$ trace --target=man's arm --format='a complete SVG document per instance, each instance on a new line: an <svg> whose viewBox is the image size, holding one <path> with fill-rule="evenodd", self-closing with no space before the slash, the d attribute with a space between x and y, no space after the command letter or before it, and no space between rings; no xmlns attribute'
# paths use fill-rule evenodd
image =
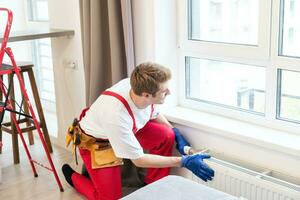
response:
<svg viewBox="0 0 300 200"><path fill-rule="evenodd" d="M174 167L180 167L181 165L181 157L170 157L157 155L151 154L144 154L143 156L137 159L132 159L132 161L137 167L148 168L157 168Z"/></svg>
<svg viewBox="0 0 300 200"><path fill-rule="evenodd" d="M157 116L158 117L152 120L155 121L158 123L163 124L171 128L173 128L173 127L165 117L165 115L164 117L161 113Z"/></svg>
<svg viewBox="0 0 300 200"><path fill-rule="evenodd" d="M203 160L211 157L207 154L199 154L191 155L180 157L169 157L150 154L143 154L145 155L137 159L132 159L133 163L137 166L139 167L150 168L154 168L175 167L184 167L193 172L193 173L204 181L212 180L214 176L214 170L211 169Z"/></svg>

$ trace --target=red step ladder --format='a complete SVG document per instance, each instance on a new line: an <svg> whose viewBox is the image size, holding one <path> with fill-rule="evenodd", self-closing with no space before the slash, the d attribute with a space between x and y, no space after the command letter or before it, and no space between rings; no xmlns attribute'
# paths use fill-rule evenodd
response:
<svg viewBox="0 0 300 200"><path fill-rule="evenodd" d="M27 92L25 88L24 82L20 73L20 69L17 65L13 54L11 50L7 45L8 40L11 27L13 19L13 15L12 11L6 8L0 8L0 12L5 12L7 15L7 20L0 51L0 76L11 74L16 75L19 83L20 90L22 94L23 98L20 107L21 109L23 101L27 104L29 111L29 115L25 114L22 110L18 111L14 110L11 104L11 99L9 99L9 95L11 87L10 82L8 87L5 86L2 79L0 79L0 88L5 98L3 102L0 102L0 126L2 126L5 111L9 111L14 124L20 137L22 143L24 147L25 151L30 163L34 176L34 178L38 176L35 166L35 164L47 169L53 173L60 190L62 192L64 191L62 185L58 176L47 146L38 121L36 117L28 96ZM17 119L16 114L20 116L28 117L32 119L37 131L41 141L47 157L50 167L48 167L32 159L32 158L25 141L20 127ZM6 53L9 58L13 67L7 68L2 67L3 65L3 59Z"/></svg>

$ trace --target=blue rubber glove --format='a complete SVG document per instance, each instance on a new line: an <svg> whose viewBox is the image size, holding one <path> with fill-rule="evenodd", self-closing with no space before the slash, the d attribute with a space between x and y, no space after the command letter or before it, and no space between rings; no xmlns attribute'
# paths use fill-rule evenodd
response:
<svg viewBox="0 0 300 200"><path fill-rule="evenodd" d="M181 154L182 155L186 155L186 153L184 151L184 146L190 146L190 145L180 132L177 128L172 128L175 134L176 148Z"/></svg>
<svg viewBox="0 0 300 200"><path fill-rule="evenodd" d="M196 155L184 156L183 156L181 161L182 165L182 167L184 167L188 169L193 172L193 173L204 181L207 182L207 180L212 180L212 179L214 176L214 170L211 169L203 160L203 159L207 159L210 158L210 155L206 154L194 154Z"/></svg>

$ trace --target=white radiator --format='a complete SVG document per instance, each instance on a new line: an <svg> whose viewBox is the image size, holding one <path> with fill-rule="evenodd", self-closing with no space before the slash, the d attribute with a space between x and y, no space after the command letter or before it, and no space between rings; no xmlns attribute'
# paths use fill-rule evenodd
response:
<svg viewBox="0 0 300 200"><path fill-rule="evenodd" d="M209 186L238 197L242 197L251 200L300 200L300 186L292 183L275 178L269 175L270 171L261 172L257 172L241 166L212 157L212 158L206 161L215 171L215 176L213 180L207 183L203 181L196 176L192 175L192 180L200 183Z"/></svg>

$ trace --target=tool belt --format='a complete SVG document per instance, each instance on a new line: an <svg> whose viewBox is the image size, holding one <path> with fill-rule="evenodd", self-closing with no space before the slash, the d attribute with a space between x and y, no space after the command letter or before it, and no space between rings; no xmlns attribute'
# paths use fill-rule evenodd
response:
<svg viewBox="0 0 300 200"><path fill-rule="evenodd" d="M75 118L72 125L69 127L66 136L66 144L67 148L72 142L73 151L74 157L75 155L76 164L78 164L77 157L76 148L85 149L91 152L91 163L92 169L96 169L100 168L111 167L116 166L124 164L123 163L122 159L116 157L112 148L109 142L110 141L97 141L96 138L92 137L93 136L88 135L80 128L79 121Z"/></svg>

